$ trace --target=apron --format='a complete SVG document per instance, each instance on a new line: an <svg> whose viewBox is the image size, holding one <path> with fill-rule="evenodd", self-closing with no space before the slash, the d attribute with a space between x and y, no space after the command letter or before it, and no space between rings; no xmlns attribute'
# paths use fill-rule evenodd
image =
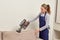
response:
<svg viewBox="0 0 60 40"><path fill-rule="evenodd" d="M49 31L47 27L45 30L39 32L39 38L43 39L44 40L48 40L49 37L48 36ZM45 18L46 14L43 16L40 15L39 18L39 28L40 28L46 25L46 23Z"/></svg>

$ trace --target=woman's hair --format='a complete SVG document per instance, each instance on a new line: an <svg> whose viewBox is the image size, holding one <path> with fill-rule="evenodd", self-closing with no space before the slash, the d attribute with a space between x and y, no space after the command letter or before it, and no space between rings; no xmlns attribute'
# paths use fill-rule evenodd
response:
<svg viewBox="0 0 60 40"><path fill-rule="evenodd" d="M50 5L42 4L41 6L45 8L49 14L51 13L50 9Z"/></svg>

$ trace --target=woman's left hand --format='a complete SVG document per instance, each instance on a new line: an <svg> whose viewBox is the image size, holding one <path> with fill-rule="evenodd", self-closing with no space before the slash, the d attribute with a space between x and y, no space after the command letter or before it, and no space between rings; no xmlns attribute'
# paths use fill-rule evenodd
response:
<svg viewBox="0 0 60 40"><path fill-rule="evenodd" d="M38 32L39 33L40 30L38 29L35 30L35 34L36 36Z"/></svg>

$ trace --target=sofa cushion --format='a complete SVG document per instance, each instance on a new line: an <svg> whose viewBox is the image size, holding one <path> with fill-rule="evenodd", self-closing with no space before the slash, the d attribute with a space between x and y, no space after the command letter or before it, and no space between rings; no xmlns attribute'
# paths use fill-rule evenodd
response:
<svg viewBox="0 0 60 40"><path fill-rule="evenodd" d="M20 33L19 33L12 31L7 31L3 32L3 39L6 40L37 40L35 34L34 36L34 31L30 30L26 31L24 31Z"/></svg>

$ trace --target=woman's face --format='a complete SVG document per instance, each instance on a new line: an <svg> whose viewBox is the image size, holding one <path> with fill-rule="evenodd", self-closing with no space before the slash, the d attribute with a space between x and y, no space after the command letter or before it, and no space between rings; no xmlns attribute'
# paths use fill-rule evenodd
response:
<svg viewBox="0 0 60 40"><path fill-rule="evenodd" d="M46 9L43 7L41 7L41 12L44 13L46 12Z"/></svg>

